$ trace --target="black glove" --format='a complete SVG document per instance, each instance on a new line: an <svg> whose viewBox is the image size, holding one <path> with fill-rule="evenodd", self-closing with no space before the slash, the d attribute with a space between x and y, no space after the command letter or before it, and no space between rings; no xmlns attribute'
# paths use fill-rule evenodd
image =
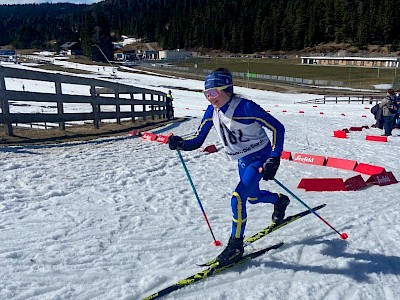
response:
<svg viewBox="0 0 400 300"><path fill-rule="evenodd" d="M184 144L184 140L179 136L176 136L173 135L168 138L169 147L172 150L178 150L182 149Z"/></svg>
<svg viewBox="0 0 400 300"><path fill-rule="evenodd" d="M263 166L263 179L266 180L272 180L275 176L279 167L280 163L280 157L269 157L266 161Z"/></svg>

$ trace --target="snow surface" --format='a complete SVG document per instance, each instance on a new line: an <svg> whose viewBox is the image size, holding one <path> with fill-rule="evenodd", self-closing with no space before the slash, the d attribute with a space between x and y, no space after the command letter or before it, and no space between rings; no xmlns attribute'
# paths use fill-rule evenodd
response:
<svg viewBox="0 0 400 300"><path fill-rule="evenodd" d="M0 299L141 299L202 269L195 265L214 257L224 248L212 246L213 240L176 152L169 150L168 146L128 136L98 139L93 141L48 145L0 147ZM346 242L314 215L310 215L277 231L255 243L253 250L283 241L285 245L258 258L213 277L170 294L166 299L336 299L341 300L400 299L400 190L397 184L382 187L374 186L355 192L307 192L296 188L302 178L333 177L346 179L359 174L355 172L282 160L277 178L310 206L326 203L326 207L319 211L320 215L339 231L349 233ZM285 151L349 159L384 167L400 180L400 166L398 158L400 139L398 130L384 143L365 141L365 135L382 135L382 130L372 128L357 132L350 132L347 139L333 138L333 131L354 126L372 125L374 121L367 104L295 104L296 101L318 98L316 94L286 94L235 87L236 92L255 101L280 120L286 127ZM236 163L228 161L222 151L208 155L197 150L182 153L215 235L225 244L229 238L231 223L230 195L238 180ZM168 125L153 131L158 134L188 135L195 131L208 104L201 92L203 82L189 79L117 72L119 82L166 92L170 89L173 93L176 117L189 117L188 121ZM250 236L270 223L273 206L266 204L248 205L248 222L246 235ZM101 77L112 70L63 62L56 62L67 67L89 69L97 73L92 77ZM306 209L291 196L292 201L287 210L288 215ZM215 144L221 149L216 132L212 129L204 145ZM24 88L39 91L52 89L45 84L27 83ZM276 183L262 181L261 187L276 192L284 192ZM21 91L21 81L9 80L6 87Z"/></svg>

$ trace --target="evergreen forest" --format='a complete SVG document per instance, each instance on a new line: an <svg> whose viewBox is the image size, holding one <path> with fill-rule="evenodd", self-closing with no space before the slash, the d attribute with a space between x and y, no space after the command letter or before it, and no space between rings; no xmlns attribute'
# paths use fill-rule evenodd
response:
<svg viewBox="0 0 400 300"><path fill-rule="evenodd" d="M287 51L298 50L324 43L347 43L363 49L371 44L382 45L390 45L391 51L397 51L400 38L400 23L397 19L397 10L400 6L400 0L108 0L90 5L79 5L63 3L49 4L0 5L0 45L11 45L18 49L30 48L47 49L54 47L49 41L57 41L57 45L70 41L80 41L87 55L91 50L91 45L95 43L108 50L112 41L120 39L121 35L144 38L148 41L158 42L165 49L183 48L188 49L204 48L221 50L236 53L252 53L266 51Z"/></svg>

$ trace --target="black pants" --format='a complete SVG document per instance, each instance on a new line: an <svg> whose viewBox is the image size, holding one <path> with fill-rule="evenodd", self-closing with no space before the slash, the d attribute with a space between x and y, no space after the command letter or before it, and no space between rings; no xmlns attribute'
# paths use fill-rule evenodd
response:
<svg viewBox="0 0 400 300"><path fill-rule="evenodd" d="M166 114L169 121L172 117L173 120L174 116L174 110L172 106L167 106L166 109Z"/></svg>
<svg viewBox="0 0 400 300"><path fill-rule="evenodd" d="M384 121L384 127L385 135L391 135L392 129L393 129L394 121L394 116L385 116L383 117Z"/></svg>

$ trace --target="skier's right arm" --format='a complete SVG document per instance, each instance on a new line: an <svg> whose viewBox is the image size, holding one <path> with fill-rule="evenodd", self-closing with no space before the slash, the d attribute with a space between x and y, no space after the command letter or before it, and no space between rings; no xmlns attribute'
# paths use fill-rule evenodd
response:
<svg viewBox="0 0 400 300"><path fill-rule="evenodd" d="M213 108L210 104L207 109L197 130L193 136L188 138L184 140L179 136L171 136L168 141L169 143L169 148L172 150L177 150L191 151L200 148L204 142L209 132L213 125L212 114L213 116Z"/></svg>

